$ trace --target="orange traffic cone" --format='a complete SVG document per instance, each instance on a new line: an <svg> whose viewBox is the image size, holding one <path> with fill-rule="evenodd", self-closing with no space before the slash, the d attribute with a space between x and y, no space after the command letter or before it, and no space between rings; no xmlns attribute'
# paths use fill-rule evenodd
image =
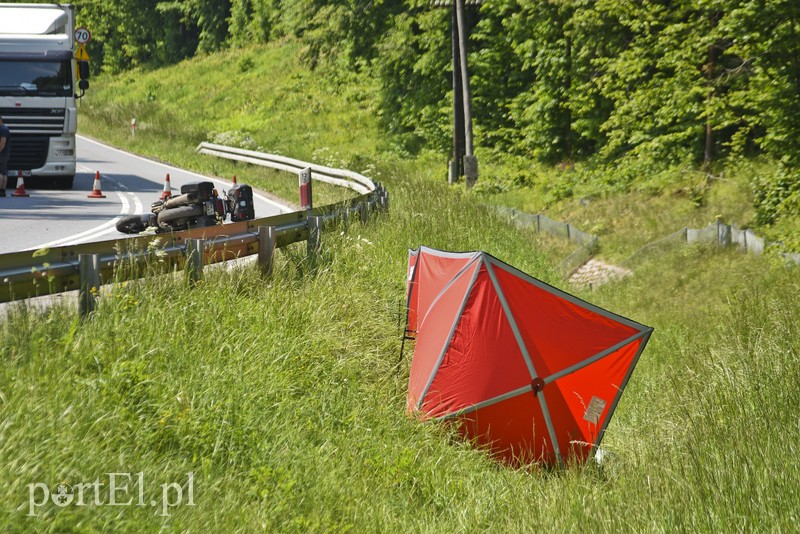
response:
<svg viewBox="0 0 800 534"><path fill-rule="evenodd" d="M237 180L236 175L233 175L232 181L233 185L237 185Z"/></svg>
<svg viewBox="0 0 800 534"><path fill-rule="evenodd" d="M30 195L26 192L24 184L24 179L21 172L18 177L18 184L16 189L11 196L18 197L29 197Z"/></svg>
<svg viewBox="0 0 800 534"><path fill-rule="evenodd" d="M101 190L100 175L99 171L96 171L92 192L86 198L106 198L106 196L102 194Z"/></svg>
<svg viewBox="0 0 800 534"><path fill-rule="evenodd" d="M160 197L161 200L164 200L172 196L170 178L169 172L166 176L162 193Z"/></svg>

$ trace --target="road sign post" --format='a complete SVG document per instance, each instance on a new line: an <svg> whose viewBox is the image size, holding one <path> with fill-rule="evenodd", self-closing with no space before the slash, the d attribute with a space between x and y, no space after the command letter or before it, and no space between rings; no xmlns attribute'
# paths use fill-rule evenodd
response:
<svg viewBox="0 0 800 534"><path fill-rule="evenodd" d="M77 47L77 48L75 52L75 58L79 61L89 61L90 58L85 48L85 45L81 44Z"/></svg>

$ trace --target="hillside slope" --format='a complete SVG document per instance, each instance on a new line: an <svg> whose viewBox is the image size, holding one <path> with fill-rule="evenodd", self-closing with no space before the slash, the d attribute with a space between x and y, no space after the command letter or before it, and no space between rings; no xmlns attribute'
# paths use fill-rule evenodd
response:
<svg viewBox="0 0 800 534"><path fill-rule="evenodd" d="M83 131L129 149L202 171L239 175L241 180L286 194L297 181L193 154L194 144L220 134L290 156L349 167L384 181L391 193L391 212L368 225L324 233L321 267L313 272L304 264L302 246L281 251L274 278L264 281L254 269L210 271L201 287L187 292L181 279L158 278L115 286L88 321L80 322L74 310L57 306L43 315L22 306L0 323L0 480L0 531L144 531L163 527L176 531L554 531L724 530L790 530L795 526L800 483L796 453L800 404L800 277L777 260L694 246L668 250L643 262L631 277L579 295L656 328L610 426L603 446L611 453L602 464L551 471L533 467L515 470L500 466L441 427L408 419L403 410L409 353L397 368L401 329L398 315L405 285L406 249L421 244L452 250L484 250L548 282L563 286L554 268L563 251L558 244L512 228L480 205L487 199L443 184L444 161L430 154L409 160L380 140L370 109L371 85L355 79L341 86L296 66L292 44L195 59L168 69L96 81L81 122ZM102 481L101 504L38 507L44 487L95 482ZM143 474L143 507L133 486L117 496L132 505L109 507L108 473ZM187 483L191 472L193 501L162 509L162 485ZM133 139L127 127L133 113L143 126Z"/></svg>

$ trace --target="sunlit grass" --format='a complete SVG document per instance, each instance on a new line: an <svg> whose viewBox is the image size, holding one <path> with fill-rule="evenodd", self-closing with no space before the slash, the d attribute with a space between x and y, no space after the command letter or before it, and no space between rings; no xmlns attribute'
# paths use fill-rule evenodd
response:
<svg viewBox="0 0 800 534"><path fill-rule="evenodd" d="M551 283L561 284L552 266L533 250L543 244L489 216L477 205L421 178L399 177L390 184L396 200L394 211L370 223L324 233L322 259L316 272L307 270L302 244L279 252L274 278L262 279L253 266L237 270L209 269L199 287L189 291L182 277L161 277L117 287L101 297L95 315L81 323L73 310L58 306L42 316L21 310L0 325L4 433L0 448L5 484L0 492L5 527L90 524L103 528L153 529L165 524L177 529L394 530L424 531L527 528L613 530L668 528L718 530L735 521L749 529L792 526L791 502L798 498L799 470L784 461L796 451L800 342L796 329L799 284L784 267L730 251L686 246L640 268L631 278L581 295L657 328L611 424L604 445L612 455L602 466L572 467L563 472L504 468L435 426L406 418L404 400L409 353L397 370L400 343L399 308L405 286L405 249L424 243L454 251L480 247ZM27 518L27 483L91 481L107 472L142 472L153 484L184 480L188 471L195 473L195 507L176 506L169 517L157 516L152 507L41 507L36 518Z"/></svg>
<svg viewBox="0 0 800 534"><path fill-rule="evenodd" d="M449 250L484 250L545 281L563 287L555 266L566 251L561 243L515 229L481 206L488 198L443 185L444 163L428 155L412 161L382 150L367 116L338 131L323 116L333 107L324 83L291 62L292 47L249 50L254 76L234 76L242 59L231 54L200 58L174 68L92 85L96 93L81 126L92 135L196 170L263 180L265 190L292 192L296 179L196 155L193 146L211 131L249 131L258 145L302 159L331 158L385 182L391 194L391 210L367 224L327 230L317 270L308 268L303 243L278 251L274 277L264 280L254 267L206 270L204 281L190 291L182 276L161 276L114 286L100 295L97 312L83 322L69 305L59 304L42 313L21 306L0 322L0 531L107 531L366 531L370 532L533 531L792 531L797 523L800 480L797 453L800 393L800 276L775 259L698 246L670 248L642 259L630 277L578 295L656 328L609 427L603 445L610 453L603 464L557 470L505 468L436 425L410 420L403 411L410 350L398 368L407 249L423 244ZM643 222L648 216L668 226L698 224L725 206L724 217L750 213L734 184L713 189L700 215L683 207L683 197L640 192L636 202L598 198L584 207L564 202L561 214L586 231L617 216L641 225L610 225L605 253L619 258L656 232ZM195 473L195 506L175 506L165 518L153 506L43 506L28 518L28 485L91 482L110 472L143 473L148 493ZM133 109L146 126L132 141L126 128ZM265 126L301 116L305 130ZM535 212L544 200L533 196L516 201ZM258 87L285 85L284 89L255 94ZM361 116L361 105L335 113ZM271 114L253 114L266 106Z"/></svg>
<svg viewBox="0 0 800 534"><path fill-rule="evenodd" d="M548 191L551 187L539 181L526 187L481 194L487 203L506 205L530 213L543 213L552 218L570 223L579 228L600 238L600 256L613 261L623 261L646 245L685 227L704 228L718 219L741 228L753 227L755 213L752 204L752 188L750 181L756 169L743 164L741 169L726 176L709 179L702 173L678 169L651 180L644 176L630 191L598 190L596 184L575 184L569 197L553 200ZM546 175L552 180L561 180L556 173ZM766 237L769 233L768 229L756 229Z"/></svg>

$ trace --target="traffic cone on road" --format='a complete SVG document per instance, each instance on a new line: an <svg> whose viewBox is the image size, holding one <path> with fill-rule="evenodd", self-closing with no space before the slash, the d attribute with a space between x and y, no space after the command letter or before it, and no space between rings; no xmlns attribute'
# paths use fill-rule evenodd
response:
<svg viewBox="0 0 800 534"><path fill-rule="evenodd" d="M166 176L162 193L160 197L161 200L164 200L172 196L170 180L170 176L167 172Z"/></svg>
<svg viewBox="0 0 800 534"><path fill-rule="evenodd" d="M96 173L93 185L93 189L91 193L86 198L106 198L106 196L102 194L101 189L100 174L97 170Z"/></svg>
<svg viewBox="0 0 800 534"><path fill-rule="evenodd" d="M237 180L236 175L233 175L232 180L233 185L237 185Z"/></svg>
<svg viewBox="0 0 800 534"><path fill-rule="evenodd" d="M21 172L18 177L18 182L16 190L12 194L11 196L16 197L29 197L30 195L26 192L24 184L24 179Z"/></svg>

